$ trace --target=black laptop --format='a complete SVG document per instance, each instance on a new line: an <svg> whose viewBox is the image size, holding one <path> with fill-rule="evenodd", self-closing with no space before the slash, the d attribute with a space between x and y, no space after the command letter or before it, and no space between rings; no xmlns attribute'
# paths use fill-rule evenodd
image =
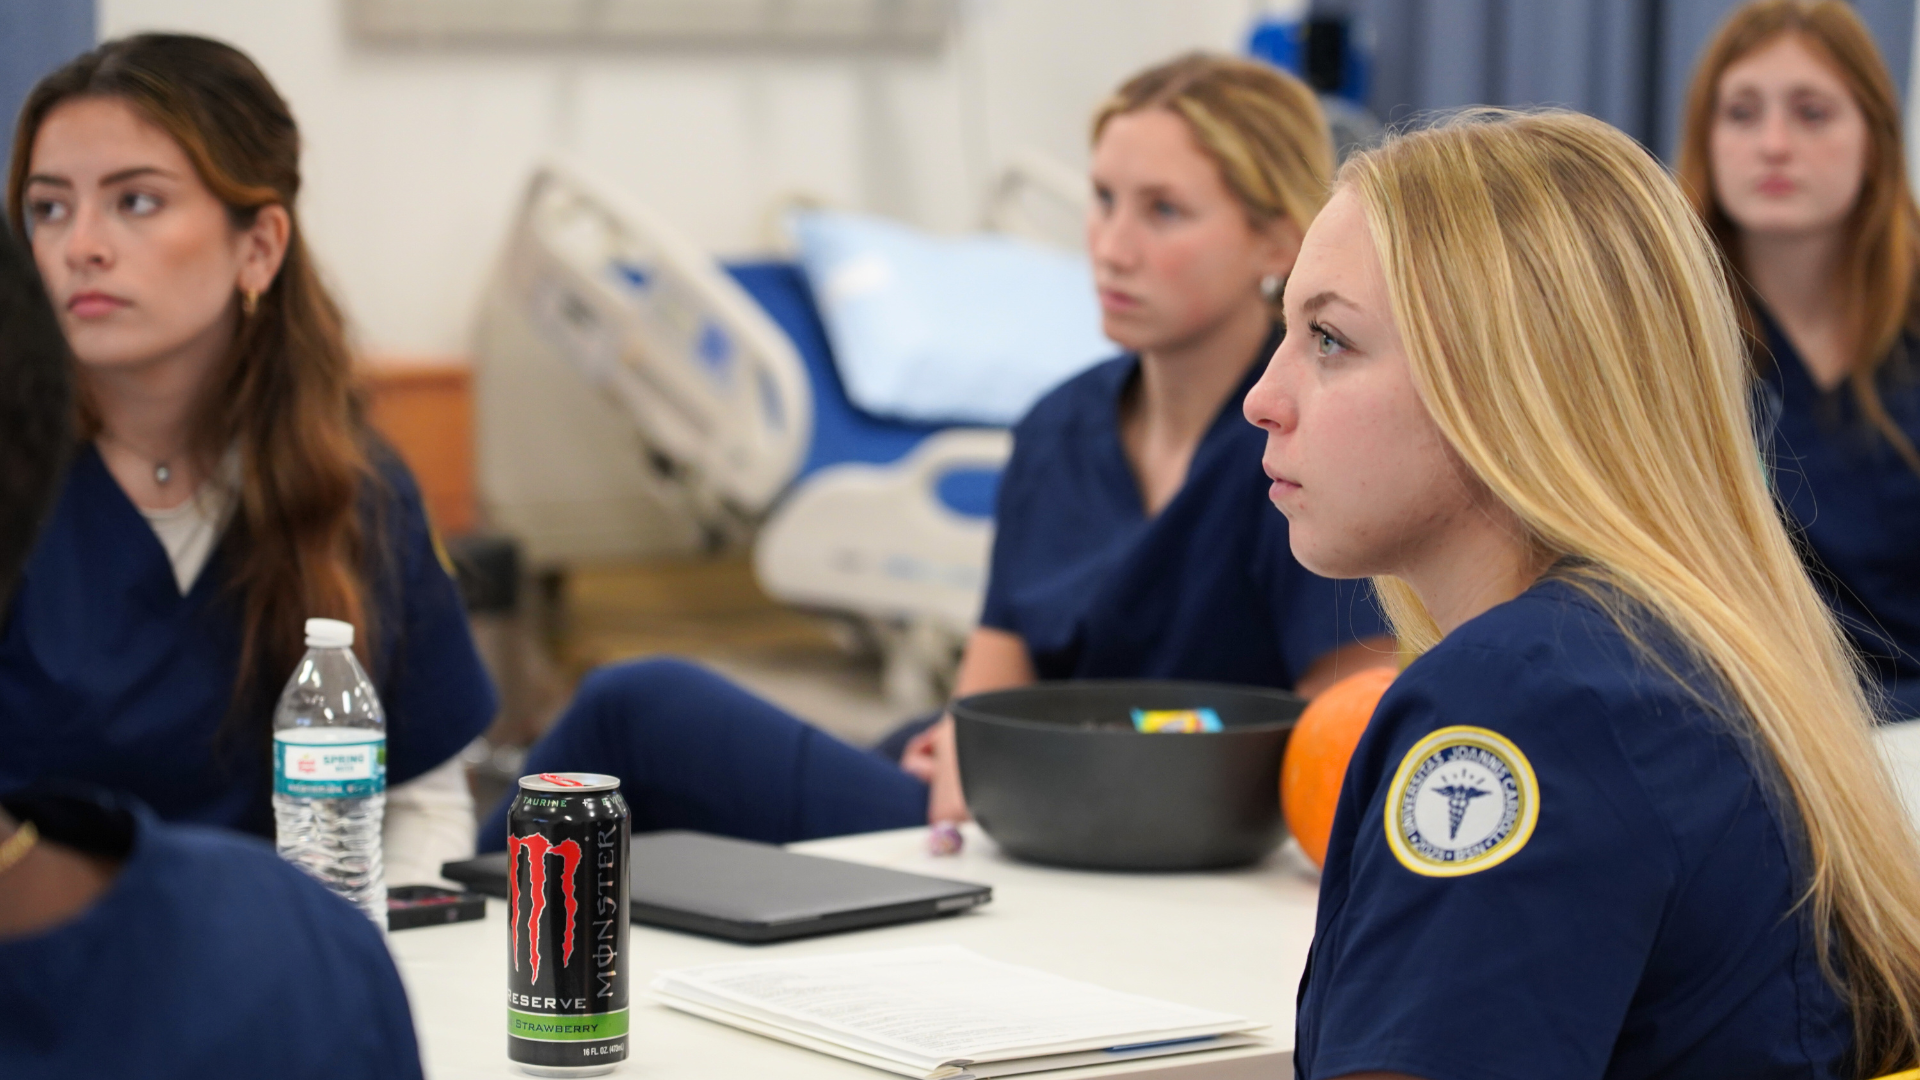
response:
<svg viewBox="0 0 1920 1080"><path fill-rule="evenodd" d="M992 890L987 886L908 873L829 858L794 853L775 846L685 831L645 834L631 840L631 918L635 922L743 942L772 942L955 914L989 902ZM444 865L443 875L480 893L505 898L509 892L507 854L499 852Z"/></svg>

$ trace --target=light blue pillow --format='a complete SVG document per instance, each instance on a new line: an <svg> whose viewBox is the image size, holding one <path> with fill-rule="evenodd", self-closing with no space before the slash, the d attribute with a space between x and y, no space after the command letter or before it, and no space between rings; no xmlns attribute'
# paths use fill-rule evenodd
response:
<svg viewBox="0 0 1920 1080"><path fill-rule="evenodd" d="M1008 425L1020 418L1040 396L1062 381L1119 350L1101 334L1100 314L1088 260L1014 238L988 234L954 238L936 237L896 223L865 216L812 211L793 214L788 220L834 351L836 365L850 399L859 409L877 415L921 422Z"/></svg>

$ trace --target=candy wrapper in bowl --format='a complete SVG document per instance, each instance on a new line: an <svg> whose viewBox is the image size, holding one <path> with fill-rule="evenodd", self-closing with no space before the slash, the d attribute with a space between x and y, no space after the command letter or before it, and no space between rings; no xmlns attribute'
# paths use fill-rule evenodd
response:
<svg viewBox="0 0 1920 1080"><path fill-rule="evenodd" d="M1217 868L1251 863L1269 854L1287 835L1275 793L1287 738L1306 702L1292 693L1268 688L1162 680L1074 680L1039 684L971 696L953 703L961 778L970 813L1005 853L1030 861L1088 869L1151 871Z"/></svg>
<svg viewBox="0 0 1920 1080"><path fill-rule="evenodd" d="M1209 708L1146 710L1137 708L1130 711L1135 730L1145 733L1213 733L1223 731L1223 726L1217 712Z"/></svg>

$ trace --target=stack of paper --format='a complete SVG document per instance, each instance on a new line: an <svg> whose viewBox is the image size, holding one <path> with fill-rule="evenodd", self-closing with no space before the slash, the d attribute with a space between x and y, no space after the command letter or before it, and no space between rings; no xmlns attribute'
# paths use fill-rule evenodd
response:
<svg viewBox="0 0 1920 1080"><path fill-rule="evenodd" d="M673 1008L895 1073L932 1080L987 1078L1255 1043L1246 1033L1264 1025L1246 1018L1163 1002L984 958L968 950L951 946L712 965L659 973L651 987L660 1000Z"/></svg>

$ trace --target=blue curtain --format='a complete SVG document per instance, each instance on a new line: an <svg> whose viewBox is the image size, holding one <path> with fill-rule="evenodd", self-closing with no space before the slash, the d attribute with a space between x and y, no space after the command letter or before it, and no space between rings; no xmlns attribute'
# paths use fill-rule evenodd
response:
<svg viewBox="0 0 1920 1080"><path fill-rule="evenodd" d="M0 138L0 162L10 156L15 122L20 106L36 81L70 58L92 47L95 42L95 0L0 0Z"/></svg>
<svg viewBox="0 0 1920 1080"><path fill-rule="evenodd" d="M1718 24L1741 0L1320 0L1315 11L1346 15L1359 23L1361 40L1372 38L1374 57L1370 104L1381 117L1397 122L1427 111L1470 105L1561 105L1588 112L1618 126L1670 160L1677 140L1682 104L1694 64ZM1914 26L1914 0L1855 0L1905 98Z"/></svg>

